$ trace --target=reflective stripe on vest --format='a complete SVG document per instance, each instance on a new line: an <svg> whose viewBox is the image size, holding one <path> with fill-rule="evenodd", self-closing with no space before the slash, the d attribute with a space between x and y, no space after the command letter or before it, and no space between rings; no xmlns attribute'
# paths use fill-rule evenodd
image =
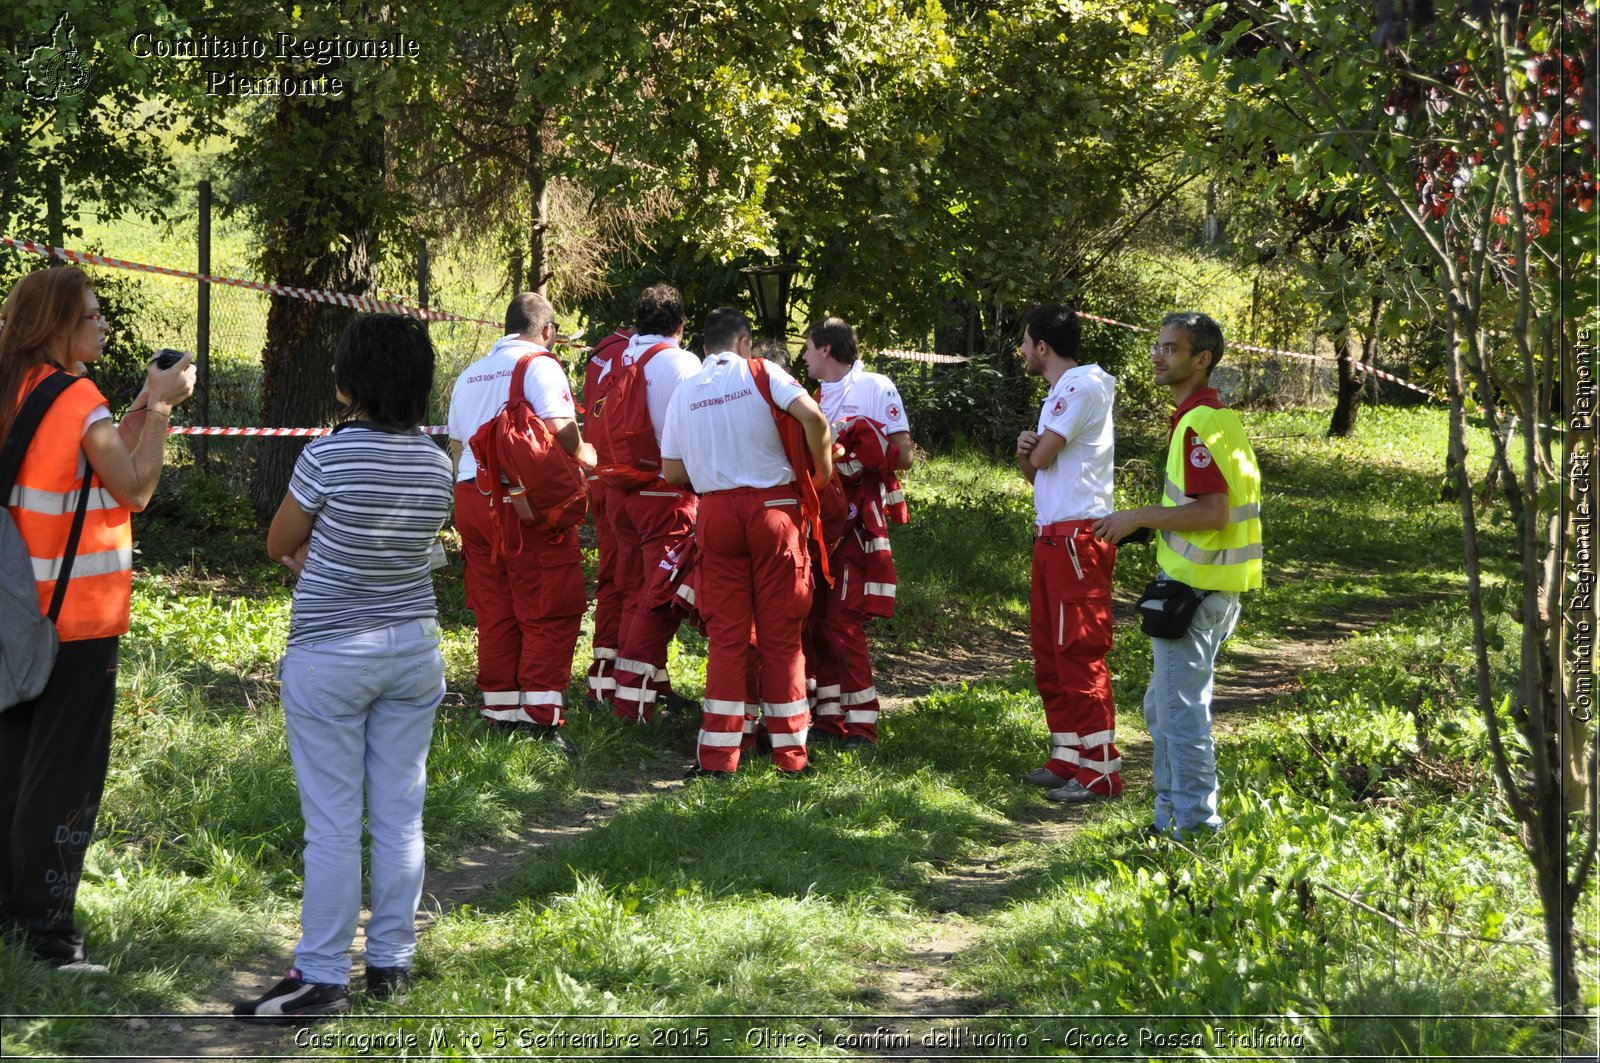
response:
<svg viewBox="0 0 1600 1063"><path fill-rule="evenodd" d="M133 550L129 514L88 471L83 452L84 426L89 415L107 402L92 382L80 381L67 388L51 406L28 448L7 505L30 554L42 613L48 612L85 475L91 480L84 524L57 627L61 638L68 641L115 636L128 631ZM29 374L20 391L22 397L51 370L44 366Z"/></svg>
<svg viewBox="0 0 1600 1063"><path fill-rule="evenodd" d="M1169 445L1162 505L1169 508L1192 503L1180 487L1188 456L1188 432L1193 431L1204 443L1228 485L1227 525L1220 529L1184 532L1163 530L1157 540L1158 565L1173 578L1203 590L1242 591L1261 587L1264 550L1261 537L1260 469L1236 412L1226 409L1199 407L1187 412L1175 427Z"/></svg>
<svg viewBox="0 0 1600 1063"><path fill-rule="evenodd" d="M132 548L129 546L112 550L90 553L79 551L75 554L71 576L74 583L80 578L108 575L132 570ZM53 582L59 577L64 558L45 558L31 557L34 578L40 583Z"/></svg>
<svg viewBox="0 0 1600 1063"><path fill-rule="evenodd" d="M21 508L34 513L50 516L70 515L76 511L80 489L76 488L63 492L49 491L17 485L13 488L8 504L11 508ZM105 488L91 488L86 507L89 511L116 509L120 506Z"/></svg>

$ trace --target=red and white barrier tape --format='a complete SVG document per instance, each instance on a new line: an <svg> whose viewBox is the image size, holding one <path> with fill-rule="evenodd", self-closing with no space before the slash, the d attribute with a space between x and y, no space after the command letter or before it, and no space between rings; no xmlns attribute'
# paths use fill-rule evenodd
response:
<svg viewBox="0 0 1600 1063"><path fill-rule="evenodd" d="M130 261L8 237L0 237L0 246L68 262L152 273L213 284L246 288L298 299L333 304L371 312L395 313L430 321L471 323L500 328L501 323L376 299L371 297L288 286L276 283L201 274L191 271Z"/></svg>
<svg viewBox="0 0 1600 1063"><path fill-rule="evenodd" d="M173 426L168 429L168 435L227 437L318 437L329 434L333 429L325 427L224 427L202 426ZM448 431L446 425L420 426L419 432L432 435L444 435Z"/></svg>
<svg viewBox="0 0 1600 1063"><path fill-rule="evenodd" d="M893 349L877 350L876 356L886 357L909 361L934 364L957 364L971 362L971 358L966 356L944 355L926 352Z"/></svg>
<svg viewBox="0 0 1600 1063"><path fill-rule="evenodd" d="M882 350L876 354L904 360L938 364L971 362L970 358L959 356L943 355L901 350ZM1243 344L1230 344L1228 350L1249 351L1284 357L1336 365L1338 359L1300 352ZM1370 366L1364 366L1365 371L1376 377L1437 400L1441 398L1434 391L1414 384L1386 371ZM1128 323L1079 310L1080 317L1100 323L1139 332L1156 333L1158 329Z"/></svg>
<svg viewBox="0 0 1600 1063"><path fill-rule="evenodd" d="M307 300L334 304L372 312L396 313L430 321L470 323L500 328L500 323L363 296L302 288L273 283L200 274L192 271L134 262L8 237L0 237L0 246L70 262L152 273L203 282L238 287ZM963 364L972 361L969 357L896 349L877 350L879 356L929 364ZM286 429L191 429L186 434L246 435L285 435L320 434L322 430ZM1300 352L1243 344L1232 344L1232 349L1337 365L1337 359ZM1438 394L1382 370L1366 365L1365 370L1380 379L1438 400ZM1080 316L1103 324L1151 334L1158 330L1080 311ZM587 350L580 342L557 339L557 345ZM398 298L410 298L381 290Z"/></svg>

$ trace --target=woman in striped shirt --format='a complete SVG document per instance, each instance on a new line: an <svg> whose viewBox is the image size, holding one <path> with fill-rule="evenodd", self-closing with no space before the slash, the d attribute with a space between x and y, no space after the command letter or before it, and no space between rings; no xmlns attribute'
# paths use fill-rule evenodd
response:
<svg viewBox="0 0 1600 1063"><path fill-rule="evenodd" d="M434 372L434 351L419 321L395 315L370 315L353 320L340 339L333 369L338 399L349 408L343 424L304 448L267 537L268 553L298 572L287 649L280 666L281 695L305 823L302 932L292 969L262 998L236 1006L235 1015L249 1022L282 1023L349 1010L350 949L360 913L363 803L371 839L371 914L366 933L366 989L380 999L406 987L415 946L414 920L424 881L422 817L427 753L445 682L430 571L444 560L437 536L450 511L453 484L449 457L417 428L425 417Z"/></svg>

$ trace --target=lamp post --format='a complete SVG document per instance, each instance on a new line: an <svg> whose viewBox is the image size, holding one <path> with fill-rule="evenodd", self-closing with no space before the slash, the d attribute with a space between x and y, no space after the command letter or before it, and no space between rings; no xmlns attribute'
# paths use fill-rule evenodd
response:
<svg viewBox="0 0 1600 1063"><path fill-rule="evenodd" d="M748 282L764 338L783 343L788 323L788 305L790 280L800 267L792 264L776 264L772 265L747 267L742 270Z"/></svg>

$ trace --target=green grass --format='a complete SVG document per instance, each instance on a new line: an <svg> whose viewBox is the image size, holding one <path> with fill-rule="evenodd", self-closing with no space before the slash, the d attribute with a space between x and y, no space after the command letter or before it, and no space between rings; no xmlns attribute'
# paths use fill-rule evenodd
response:
<svg viewBox="0 0 1600 1063"><path fill-rule="evenodd" d="M409 1032L447 1058L561 1057L553 1031L604 1036L651 1057L849 1055L832 1038L872 1025L886 1004L884 971L938 920L958 919L978 934L950 975L995 1018L969 1028L1035 1050L1212 1056L1551 1055L1542 963L1529 948L1542 934L1526 864L1487 775L1483 728L1470 707L1469 618L1461 588L1458 508L1438 499L1444 420L1437 410L1368 410L1353 440L1323 440L1321 413L1249 414L1267 480L1267 589L1249 598L1230 670L1310 628L1359 617L1383 621L1301 676L1302 689L1278 705L1224 718L1221 754L1225 835L1191 850L1147 842L1140 702L1150 650L1138 631L1119 626L1110 660L1133 783L1121 802L1064 810L1015 780L1041 757L1048 738L1025 661L1002 680L939 689L883 719L883 744L870 755L818 752L816 776L787 780L757 761L733 779L641 792L604 824L543 848L422 937L417 992L401 1007L370 1005L336 1031L353 1036ZM229 968L281 964L297 929L300 821L272 672L287 629L288 589L264 559L249 519L197 480L142 522L133 629L124 644L112 774L79 905L96 953L113 968L104 979L68 979L0 946L0 995L12 1015L166 1012L204 995ZM438 575L450 699L435 731L426 817L429 864L437 867L532 820L574 819L590 798L676 772L693 755L695 720L636 730L575 710L568 729L584 751L571 763L543 744L488 733L461 704L473 688L473 637L456 564ZM959 454L926 462L907 478L914 522L895 534L901 608L876 634L887 644L933 649L1025 623L1031 498L1014 470ZM6 1018L4 1053L127 1054L140 1044L109 1020ZM1160 434L1119 443L1122 504L1151 500ZM1509 540L1495 524L1485 529L1494 634L1512 648L1517 632L1504 599ZM703 687L705 641L686 631L671 653L675 686L693 697ZM1117 594L1127 601L1154 568L1149 548L1133 548L1118 565ZM1062 819L1080 827L1047 844L1030 831ZM1509 690L1516 658L1497 652L1495 688ZM575 657L569 703L581 697L587 639ZM1265 1032L1300 1038L1298 1050L1248 1041ZM791 1038L788 1050L748 1038L752 1028ZM504 1017L439 1022L429 1013Z"/></svg>
<svg viewBox="0 0 1600 1063"><path fill-rule="evenodd" d="M1254 721L1220 748L1225 833L1187 849L1150 842L1139 833L1145 810L1124 802L1044 860L1032 876L1038 887L1022 903L995 911L983 946L960 965L961 982L989 993L1003 1012L1097 1015L1099 1029L1177 1039L1200 1031L1218 1027L1241 1036L1264 1025L1237 1015L1281 1015L1266 1026L1303 1039L1294 1052L1321 1058L1418 1053L1454 1057L1510 1050L1516 1055L1553 1052L1552 1031L1526 1019L1480 1020L1477 1015L1527 1014L1547 1007L1538 973L1539 914L1522 855L1485 770L1486 739L1471 710L1452 646L1467 618L1457 603L1407 612L1341 650L1336 670L1308 675L1306 695L1288 716ZM1391 702L1422 672L1441 677L1447 704ZM1034 1036L1064 1036L1066 1021L1038 1025ZM1362 911L1349 897L1386 914Z"/></svg>

